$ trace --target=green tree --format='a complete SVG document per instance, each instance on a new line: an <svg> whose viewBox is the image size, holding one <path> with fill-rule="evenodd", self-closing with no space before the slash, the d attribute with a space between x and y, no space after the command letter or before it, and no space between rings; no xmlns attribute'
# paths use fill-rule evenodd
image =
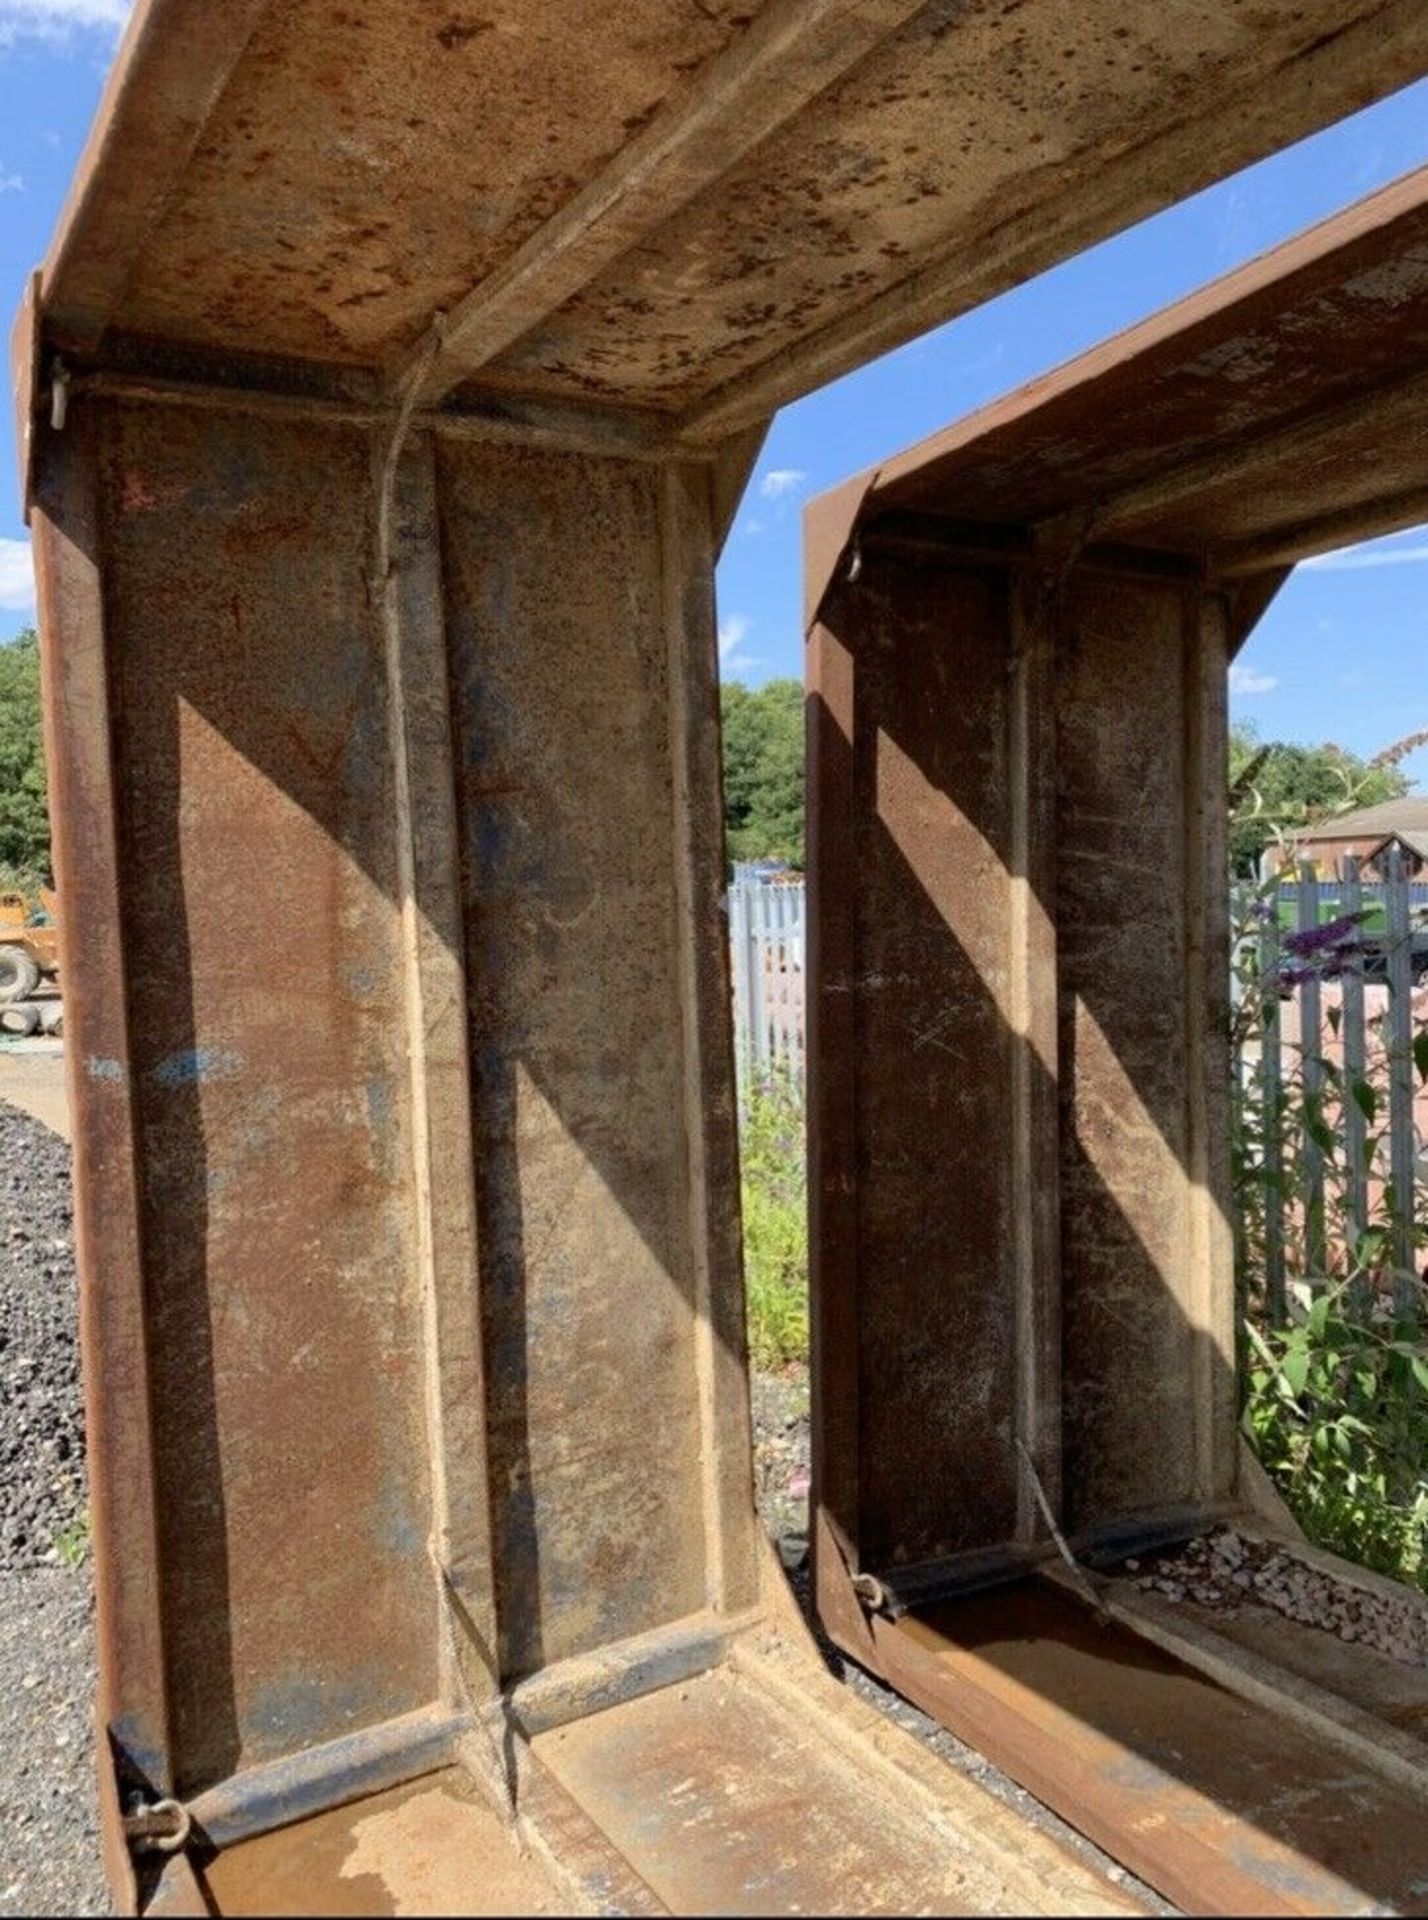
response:
<svg viewBox="0 0 1428 1920"><path fill-rule="evenodd" d="M50 878L50 844L40 712L38 644L35 630L26 628L9 644L0 645L0 870L26 886Z"/></svg>
<svg viewBox="0 0 1428 1920"><path fill-rule="evenodd" d="M804 859L804 741L803 688L797 680L776 678L755 691L737 682L726 683L721 694L727 851L731 860L782 859L801 869Z"/></svg>
<svg viewBox="0 0 1428 1920"><path fill-rule="evenodd" d="M1235 871L1252 874L1265 847L1282 833L1292 833L1342 812L1400 797L1411 785L1395 761L1405 742L1367 761L1328 742L1318 746L1260 741L1253 727L1242 723L1230 729L1229 774L1231 795L1230 854Z"/></svg>

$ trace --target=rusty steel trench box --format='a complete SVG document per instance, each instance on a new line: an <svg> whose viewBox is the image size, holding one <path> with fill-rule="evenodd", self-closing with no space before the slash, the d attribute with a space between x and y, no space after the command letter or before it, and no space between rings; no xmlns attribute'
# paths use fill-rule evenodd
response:
<svg viewBox="0 0 1428 1920"><path fill-rule="evenodd" d="M1137 1901L836 1685L818 1660L752 1513L720 818L713 562L774 407L1117 227L1428 70L1428 18L1414 0L1217 0L1171 13L1149 2L937 0L616 0L588 22L554 0L400 1L140 0L58 233L15 329L15 392L39 589L55 858L61 894L99 1634L101 1794L110 1885L126 1911L1114 1911ZM1014 1350L1021 1433L1077 1527L1190 1480L1196 1501L1233 1493L1233 1413L1214 1287L1213 1125L1147 1151L1152 1171L1183 1146L1196 1279L1152 1325L1197 1411L1158 1471L1119 1426L1120 1361L1085 1389L1057 1491L1046 1196L1018 1211L1053 1091L996 1027L1045 1021L1029 983L1049 952L1033 881L1008 897L1021 973L985 993L951 950L981 937L934 886L932 939L1020 1119L994 1149L1012 1184L962 1222L976 1257L1016 1267L1031 1344L983 1326L962 1358L997 1375ZM909 1435L883 1405L849 1454L874 1500L862 1511L831 1491L827 1407L845 1390L825 1307L818 1381L824 1502L853 1558L1031 1541L1031 1509L998 1438L931 1424L956 1539L897 1464ZM922 914L928 831L964 829L918 794L944 776L914 706L900 717L887 859L844 891ZM1087 596L1140 593L1156 624L1190 639L1183 684L1146 674L1145 697L1183 712L1190 774L1213 752L1219 601L1096 579ZM1009 697L994 568L968 588L989 647L967 670L1031 761L1044 663L1034 595ZM1213 942L1193 943L1164 1083L1135 1093L1168 1112L1204 1033L1191 999L1211 978ZM945 1359L910 1293L888 1323L914 1394L945 1384ZM1094 784L1095 676L1123 671L1115 634L1084 668L1086 803L1118 808L1129 761ZM945 1165L928 1161L929 1187L866 1185L871 1225L903 1205L945 1227ZM1163 1227L1118 1214L1085 1166L1081 1230L1120 1247ZM1030 787L975 853L994 881L1007 832L1040 849ZM1077 1027L1081 1064L1111 1071L1114 1010ZM1177 842L1206 898L1211 852L1184 817ZM852 1617L868 1664L890 1668L859 1600Z"/></svg>
<svg viewBox="0 0 1428 1920"><path fill-rule="evenodd" d="M109 1873L122 1899L150 1910L374 1910L619 1911L975 1910L1120 1904L1114 1889L856 1708L823 1668L765 1553L752 1506L715 812L690 798L716 791L709 488L704 470L411 437L395 477L395 621L370 587L371 496L389 436L340 423L245 417L77 396L34 489L58 863L80 939L67 954L101 1626ZM173 1857L124 1846L133 1801L181 1803L191 1840ZM427 1776L426 1790L372 1803L369 1797Z"/></svg>
<svg viewBox="0 0 1428 1920"><path fill-rule="evenodd" d="M811 951L810 1132L816 1590L833 1638L1190 1912L1428 1911L1428 1675L1273 1614L1255 1635L1201 1607L1157 1605L1123 1566L1229 1521L1302 1555L1238 1452L1229 1136L1226 668L1299 558L1415 523L1428 513L1428 178L1423 170L813 503L807 517ZM1319 1555L1318 1573L1425 1613L1424 1599Z"/></svg>

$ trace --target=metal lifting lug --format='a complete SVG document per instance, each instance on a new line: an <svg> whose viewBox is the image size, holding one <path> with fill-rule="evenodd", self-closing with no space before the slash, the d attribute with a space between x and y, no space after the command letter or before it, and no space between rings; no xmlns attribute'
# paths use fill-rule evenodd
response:
<svg viewBox="0 0 1428 1920"><path fill-rule="evenodd" d="M876 1613L889 1611L889 1596L881 1581L870 1573L863 1572L852 1576L853 1591L867 1611Z"/></svg>
<svg viewBox="0 0 1428 1920"><path fill-rule="evenodd" d="M172 1854L182 1851L189 1841L192 1829L192 1817L187 1807L171 1797L149 1802L136 1795L131 1800L122 1821L126 1842L134 1852Z"/></svg>

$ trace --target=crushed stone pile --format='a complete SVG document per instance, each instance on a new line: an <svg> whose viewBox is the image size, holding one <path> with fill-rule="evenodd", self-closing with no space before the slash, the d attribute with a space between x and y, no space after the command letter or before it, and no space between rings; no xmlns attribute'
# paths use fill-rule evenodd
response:
<svg viewBox="0 0 1428 1920"><path fill-rule="evenodd" d="M1205 1608L1230 1614L1247 1605L1258 1605L1347 1641L1370 1647L1406 1665L1428 1666L1428 1606L1409 1592L1395 1599L1343 1582L1284 1548L1248 1539L1232 1528L1222 1528L1144 1566L1127 1561L1126 1572L1139 1575L1139 1585L1174 1602L1189 1600Z"/></svg>
<svg viewBox="0 0 1428 1920"><path fill-rule="evenodd" d="M0 1572L57 1564L83 1551L85 1506L84 1431L80 1381L69 1150L62 1140L29 1116L0 1103Z"/></svg>

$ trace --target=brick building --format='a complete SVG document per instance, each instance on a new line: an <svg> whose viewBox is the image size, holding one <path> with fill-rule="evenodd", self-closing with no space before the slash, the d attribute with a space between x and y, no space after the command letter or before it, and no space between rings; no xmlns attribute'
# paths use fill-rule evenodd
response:
<svg viewBox="0 0 1428 1920"><path fill-rule="evenodd" d="M1306 831L1293 843L1293 858L1312 861L1322 879L1337 878L1343 857L1357 855L1365 879L1383 878L1380 862L1394 843L1403 850L1406 872L1414 879L1428 871L1428 795L1411 795L1350 812Z"/></svg>

